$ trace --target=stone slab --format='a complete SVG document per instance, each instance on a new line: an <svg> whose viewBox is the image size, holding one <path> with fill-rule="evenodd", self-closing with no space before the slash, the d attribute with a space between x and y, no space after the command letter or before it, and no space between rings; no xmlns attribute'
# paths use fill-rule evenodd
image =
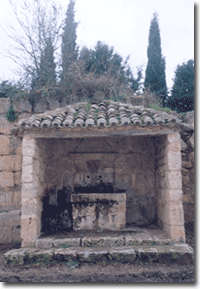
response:
<svg viewBox="0 0 200 289"><path fill-rule="evenodd" d="M116 194L99 194L94 193L90 194L72 194L71 197L72 206L73 222L73 229L78 230L85 229L83 230L104 229L115 230L122 229L126 227L126 193Z"/></svg>
<svg viewBox="0 0 200 289"><path fill-rule="evenodd" d="M111 258L111 260L113 260L117 262L124 263L133 263L135 261L136 257L136 253L134 249L132 248L128 248L125 247L121 248L109 249L108 251L109 255Z"/></svg>
<svg viewBox="0 0 200 289"><path fill-rule="evenodd" d="M105 261L107 260L108 252L106 249L98 248L90 248L88 249L85 248L77 250L77 254L79 262L96 263L100 262Z"/></svg>
<svg viewBox="0 0 200 289"><path fill-rule="evenodd" d="M53 240L53 246L56 247L66 248L69 247L76 247L80 246L81 238L66 238L62 239L57 239Z"/></svg>
<svg viewBox="0 0 200 289"><path fill-rule="evenodd" d="M40 264L46 264L63 263L67 264L68 261L77 262L81 264L88 263L114 262L125 263L151 263L151 264L155 263L184 264L194 264L194 253L192 248L186 244L178 244L170 245L165 245L149 246L151 245L117 247L113 248L109 247L105 248L80 248L82 247L64 248L41 249L35 248L22 248L9 251L4 255L5 259L5 264L8 266L31 265Z"/></svg>
<svg viewBox="0 0 200 289"><path fill-rule="evenodd" d="M107 236L105 237L84 237L82 240L82 247L116 247L123 246L124 244L124 237L111 237Z"/></svg>
<svg viewBox="0 0 200 289"><path fill-rule="evenodd" d="M54 260L61 261L67 261L71 260L73 261L77 261L77 253L76 249L66 248L59 248L54 250Z"/></svg>

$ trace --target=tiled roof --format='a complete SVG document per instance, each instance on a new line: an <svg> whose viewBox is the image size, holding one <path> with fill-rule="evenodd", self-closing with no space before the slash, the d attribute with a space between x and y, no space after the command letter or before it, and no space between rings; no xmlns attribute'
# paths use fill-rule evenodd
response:
<svg viewBox="0 0 200 289"><path fill-rule="evenodd" d="M28 130L34 127L40 128L45 127L71 127L69 128L78 127L107 127L114 126L135 125L144 126L149 125L153 126L161 124L166 125L172 123L180 125L184 123L176 112L168 113L164 111L156 111L150 108L145 108L142 106L134 106L130 104L116 102L109 100L111 101L103 101L97 104L91 104L84 102L66 106L62 108L58 108L52 111L46 111L45 113L37 114L32 115L29 119L21 119L16 125L14 130L15 132L19 129L23 129Z"/></svg>

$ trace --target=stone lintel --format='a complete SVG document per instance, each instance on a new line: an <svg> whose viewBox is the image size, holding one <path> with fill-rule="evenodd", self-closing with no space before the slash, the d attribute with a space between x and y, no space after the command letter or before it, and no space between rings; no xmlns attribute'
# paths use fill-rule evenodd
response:
<svg viewBox="0 0 200 289"><path fill-rule="evenodd" d="M40 138L71 138L94 137L103 137L126 136L143 136L141 135L149 136L153 135L155 136L173 134L178 128L175 126L170 127L165 125L145 126L136 126L129 125L125 126L119 126L105 127L101 128L97 127L87 128L89 127L77 127L69 128L71 127L57 128L37 128L26 130L24 132L24 136L28 136L35 139Z"/></svg>

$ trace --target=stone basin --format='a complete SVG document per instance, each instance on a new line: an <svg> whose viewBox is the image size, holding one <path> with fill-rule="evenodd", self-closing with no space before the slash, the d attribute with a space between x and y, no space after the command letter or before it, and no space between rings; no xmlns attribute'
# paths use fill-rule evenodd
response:
<svg viewBox="0 0 200 289"><path fill-rule="evenodd" d="M104 230L106 229L111 230L115 230L124 229L126 226L126 193L105 193L107 194L99 193L91 193L89 194L86 193L82 194L71 194L72 210L73 230Z"/></svg>

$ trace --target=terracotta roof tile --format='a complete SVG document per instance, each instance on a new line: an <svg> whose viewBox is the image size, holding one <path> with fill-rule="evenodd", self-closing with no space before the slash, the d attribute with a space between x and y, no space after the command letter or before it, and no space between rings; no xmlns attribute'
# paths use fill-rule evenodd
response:
<svg viewBox="0 0 200 289"><path fill-rule="evenodd" d="M16 125L15 132L19 129L31 129L31 127L35 127L39 128L46 127L64 127L68 126L72 128L77 126L82 127L98 127L105 126L103 127L130 125L139 125L143 126L148 125L156 125L161 124L166 125L170 123L176 123L183 126L184 124L179 115L175 112L168 113L163 111L156 111L150 108L145 108L142 106L134 106L130 104L111 101L103 101L98 104L90 104L85 102L81 103L77 103L73 105L69 105L65 107L39 114L33 114L30 118L26 119L21 119Z"/></svg>

